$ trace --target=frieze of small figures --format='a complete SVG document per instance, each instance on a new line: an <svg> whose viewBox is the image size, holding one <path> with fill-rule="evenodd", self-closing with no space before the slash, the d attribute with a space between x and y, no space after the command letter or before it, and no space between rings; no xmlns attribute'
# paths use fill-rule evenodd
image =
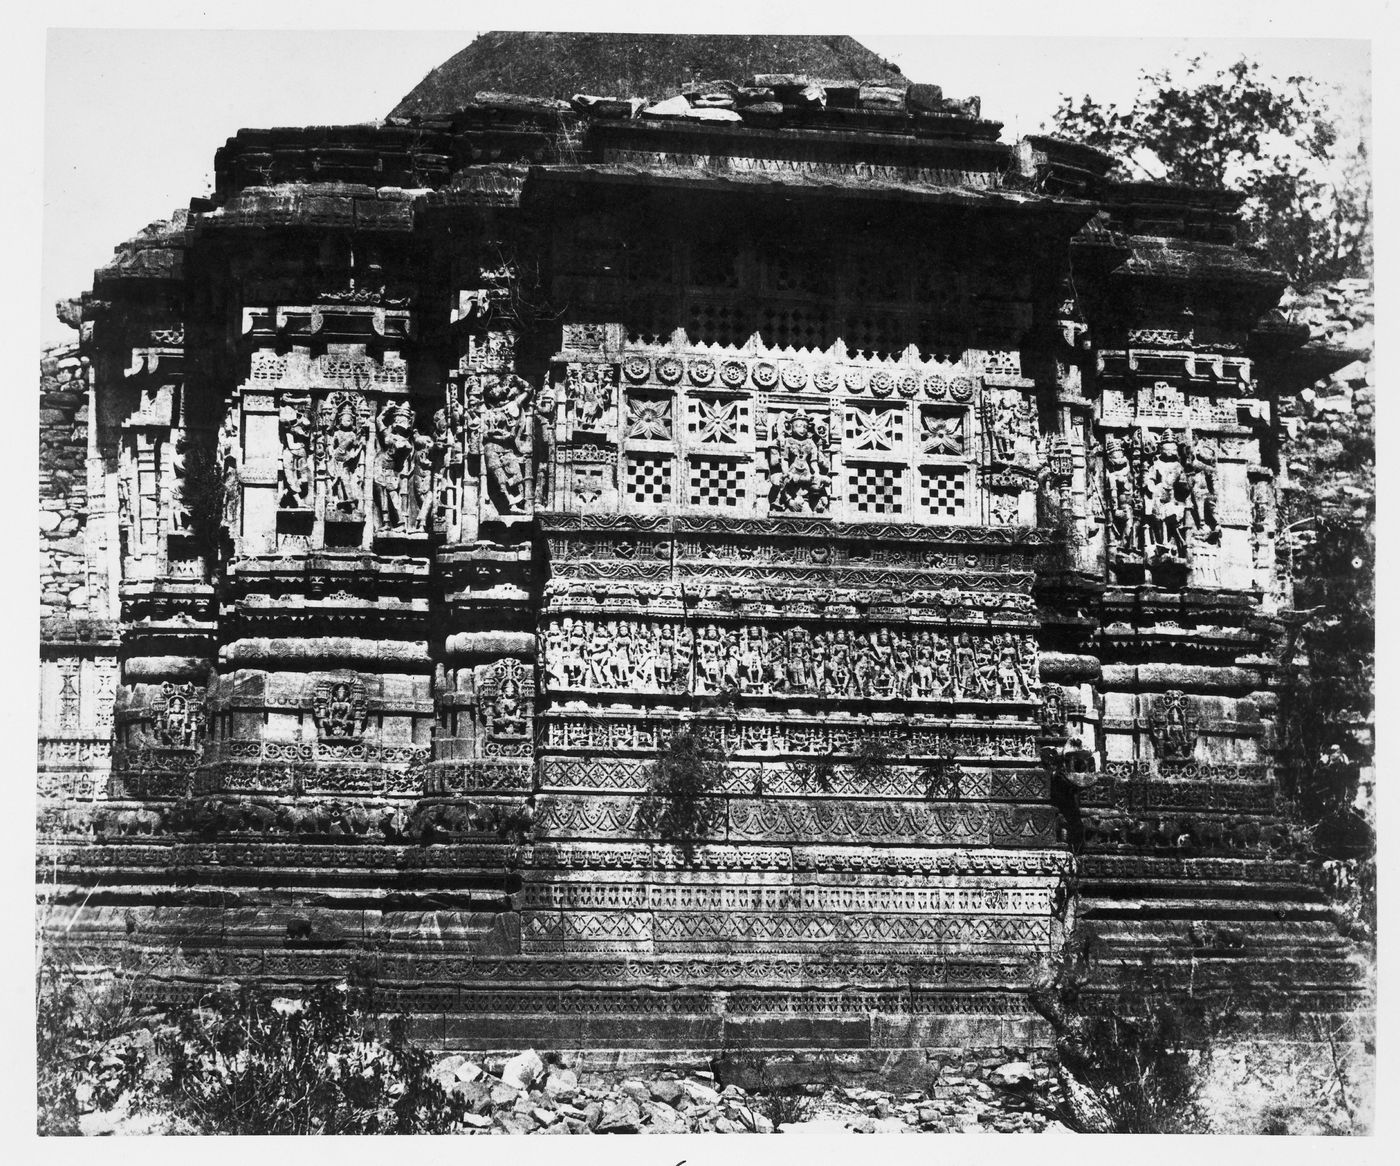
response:
<svg viewBox="0 0 1400 1166"><path fill-rule="evenodd" d="M104 795L108 784L108 776L105 765L95 769L85 770L72 770L45 768L42 762L36 777L36 795L41 802L51 800L72 800L91 801Z"/></svg>
<svg viewBox="0 0 1400 1166"><path fill-rule="evenodd" d="M112 768L134 778L142 773L154 780L158 775L187 776L202 762L202 747L198 740L193 748L179 747L168 747L153 745L144 740L138 740L128 744L119 742L112 747Z"/></svg>
<svg viewBox="0 0 1400 1166"><path fill-rule="evenodd" d="M1237 782L1263 782L1272 780L1272 769L1266 762L1207 762L1190 759L1182 760L1161 759L1157 761L1105 761L1102 769L1107 778L1124 781L1152 778Z"/></svg>
<svg viewBox="0 0 1400 1166"><path fill-rule="evenodd" d="M705 914L656 914L650 919L652 937L657 945L753 943L778 945L808 943L824 946L839 944L959 945L963 950L1002 947L1018 948L1048 944L1050 929L1049 919L867 914L824 914L799 911L765 914L736 911ZM557 917L568 921L579 917L566 914Z"/></svg>
<svg viewBox="0 0 1400 1166"><path fill-rule="evenodd" d="M854 752L862 741L878 741L898 756L940 758L998 758L1017 760L1037 758L1033 725L929 725L902 718L898 724L844 723L829 716L814 724L788 717L780 721L737 717L715 723L714 732L721 748L732 754L788 754L825 757ZM566 712L549 714L544 721L543 749L555 750L652 752L660 748L674 731L674 722L664 718L607 716Z"/></svg>
<svg viewBox="0 0 1400 1166"><path fill-rule="evenodd" d="M1084 846L1093 849L1143 850L1189 854L1242 852L1252 854L1302 857L1306 853L1307 835L1303 827L1285 821L1254 815L1226 815L1195 813L1184 816L1165 814L1146 816L1091 810L1083 815Z"/></svg>
<svg viewBox="0 0 1400 1166"><path fill-rule="evenodd" d="M1238 782L1177 780L1138 780L1124 783L1100 779L1081 792L1080 804L1136 810L1216 809L1269 814L1277 809L1277 787L1272 781L1243 783Z"/></svg>
<svg viewBox="0 0 1400 1166"><path fill-rule="evenodd" d="M689 588L722 581L726 587L743 586L771 595L774 588L811 588L813 602L853 605L859 598L863 605L873 600L872 592L880 595L881 601L916 608L935 608L941 614L988 609L1034 610L1031 596L1032 577L1014 578L947 573L931 574L854 567L832 568L729 563L718 565L680 561L673 571ZM569 574L583 574L571 565Z"/></svg>
<svg viewBox="0 0 1400 1166"><path fill-rule="evenodd" d="M1270 882L1293 882L1302 879L1302 869L1297 861L1270 857L1246 858L1190 855L1132 854L1113 854L1099 853L1080 856L1080 865L1085 878L1207 879L1212 880Z"/></svg>
<svg viewBox="0 0 1400 1166"><path fill-rule="evenodd" d="M536 911L648 911L658 913L701 913L711 916L730 912L761 913L805 912L811 915L834 914L988 915L1046 916L1051 909L1053 888L1047 883L1039 886L879 887L831 884L813 885L692 884L589 881L585 882L527 884L517 898L522 909Z"/></svg>
<svg viewBox="0 0 1400 1166"><path fill-rule="evenodd" d="M421 786L420 769L427 759L427 751L403 749L402 764L365 763L356 759L352 764L337 764L333 762L255 762L221 761L202 766L195 776L195 790L203 792L237 791L267 794L296 794L314 792L331 792L367 796L385 794L414 794Z"/></svg>
<svg viewBox="0 0 1400 1166"><path fill-rule="evenodd" d="M1001 579L1006 585L1025 586L1033 577L1034 561L1028 556L1015 554L955 553L899 544L884 546L853 540L766 542L752 538L738 539L683 537L676 541L677 563L696 568L708 562L772 564L790 568L795 567L905 570L925 572L946 572L964 578ZM567 549L567 557L579 557L572 544L561 540L560 549Z"/></svg>
<svg viewBox="0 0 1400 1166"><path fill-rule="evenodd" d="M703 625L644 620L588 621L565 616L542 632L544 675L550 691L633 691L663 693L734 694L744 696L795 695L864 700L946 700L1029 701L1038 697L1038 646L1032 633L946 634L930 630L827 628Z"/></svg>
<svg viewBox="0 0 1400 1166"><path fill-rule="evenodd" d="M450 795L460 793L532 793L534 786L534 768L528 761L492 760L488 761L434 761L423 768L421 792L432 795Z"/></svg>

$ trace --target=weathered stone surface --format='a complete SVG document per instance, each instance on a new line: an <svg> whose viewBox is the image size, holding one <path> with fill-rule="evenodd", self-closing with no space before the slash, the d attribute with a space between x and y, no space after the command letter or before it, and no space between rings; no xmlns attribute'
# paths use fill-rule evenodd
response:
<svg viewBox="0 0 1400 1166"><path fill-rule="evenodd" d="M500 1076L503 1083L523 1091L527 1091L533 1088L545 1078L546 1069L542 1060L533 1050L528 1050L510 1059L502 1069Z"/></svg>
<svg viewBox="0 0 1400 1166"><path fill-rule="evenodd" d="M630 1097L604 1105L598 1121L593 1127L598 1134L630 1134L639 1132L642 1124L641 1112L636 1101Z"/></svg>
<svg viewBox="0 0 1400 1166"><path fill-rule="evenodd" d="M487 1062L440 1062L435 1075L503 1127L585 1125L758 1127L765 1085L801 1083L805 1055L858 1053L889 1078L925 1072L920 1049L961 1050L929 1097L849 1096L862 1124L1014 1126L989 1084L1049 1034L1027 1002L1031 965L1058 944L1069 878L1125 973L1143 958L1223 991L1217 957L1247 962L1258 995L1324 1017L1360 998L1335 928L1299 873L1309 840L1279 797L1278 643L1289 599L1278 496L1290 477L1286 419L1334 443L1375 404L1368 358L1332 343L1375 327L1350 300L1303 305L1294 351L1273 312L1283 285L1247 248L1228 196L1117 180L1097 152L1041 135L1003 144L978 107L818 41L708 44L682 68L615 67L640 41L510 34L439 120L240 132L217 154L214 195L122 246L75 306L81 341L40 360L41 808L47 876L70 905L54 934L97 963L180 950L181 978L152 977L157 998L253 975L284 985L338 982L363 965L434 1042ZM683 815L651 786L678 749L707 780L702 813ZM550 1059L608 1050L623 1086L590 1093ZM633 1058L671 1054L722 1079L657 1080ZM718 1052L748 1047L787 1058L739 1079ZM532 95L507 84L548 68L560 70ZM1301 970L1288 984L1267 953L1287 950ZM1281 398L1313 385L1289 419Z"/></svg>
<svg viewBox="0 0 1400 1166"><path fill-rule="evenodd" d="M559 1102L568 1102L574 1098L578 1089L578 1076L571 1070L557 1067L550 1069L543 1083L543 1089L547 1096Z"/></svg>

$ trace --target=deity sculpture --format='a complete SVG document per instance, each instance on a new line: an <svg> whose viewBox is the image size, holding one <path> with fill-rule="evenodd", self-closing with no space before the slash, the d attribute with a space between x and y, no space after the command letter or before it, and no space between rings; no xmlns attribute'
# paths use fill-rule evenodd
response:
<svg viewBox="0 0 1400 1166"><path fill-rule="evenodd" d="M1115 549L1121 553L1135 550L1138 538L1131 467L1122 442L1116 437L1110 436L1105 443L1104 458L1106 485L1106 517Z"/></svg>
<svg viewBox="0 0 1400 1166"><path fill-rule="evenodd" d="M770 508L776 512L813 513L826 511L830 500L830 459L816 439L814 423L805 411L798 411L784 421L782 427L783 436L771 445L768 453L770 497Z"/></svg>
<svg viewBox="0 0 1400 1166"><path fill-rule="evenodd" d="M171 481L169 515L169 527L172 532L180 532L188 530L190 525L190 513L186 494L187 486L187 452L189 440L182 434L176 437L172 445L170 461L170 477Z"/></svg>
<svg viewBox="0 0 1400 1166"><path fill-rule="evenodd" d="M1029 686L1021 663L1020 652L1012 634L1004 633L996 636L994 641L997 657L997 694L1000 698L1013 700L1027 697L1029 693Z"/></svg>
<svg viewBox="0 0 1400 1166"><path fill-rule="evenodd" d="M287 508L300 508L308 504L310 495L310 461L311 421L304 407L288 403L279 408L279 431L281 443L280 503Z"/></svg>
<svg viewBox="0 0 1400 1166"><path fill-rule="evenodd" d="M459 502L463 463L464 414L461 402L451 395L447 406L436 411L432 419L433 461L433 517L445 516L450 521L456 513Z"/></svg>
<svg viewBox="0 0 1400 1166"><path fill-rule="evenodd" d="M1144 490L1149 530L1157 555L1180 558L1185 556L1185 531L1186 501L1190 492L1190 483L1180 462L1177 442L1169 433L1161 441L1157 450L1156 460L1146 476Z"/></svg>
<svg viewBox="0 0 1400 1166"><path fill-rule="evenodd" d="M535 402L532 442L533 450L537 451L535 489L535 505L542 507L547 506L553 483L555 455L555 399L552 388L547 385L542 387Z"/></svg>
<svg viewBox="0 0 1400 1166"><path fill-rule="evenodd" d="M533 420L526 412L531 390L529 384L518 376L508 374L504 376L489 376L484 379L482 391L482 407L477 419L487 486L498 511L503 514L519 513L523 507L525 462L530 453L530 439Z"/></svg>
<svg viewBox="0 0 1400 1166"><path fill-rule="evenodd" d="M239 468L240 442L238 409L236 405L227 411L218 439L217 453L222 483L222 522L232 536L238 534L241 511L241 474Z"/></svg>
<svg viewBox="0 0 1400 1166"><path fill-rule="evenodd" d="M204 720L204 713L199 691L192 683L177 685L171 682L163 682L151 703L154 714L153 733L156 743L167 748L187 749L196 748L199 732Z"/></svg>
<svg viewBox="0 0 1400 1166"><path fill-rule="evenodd" d="M1204 445L1195 445L1190 452L1188 518L1193 529L1202 533L1206 541L1219 541L1220 533L1215 511L1216 503L1216 455L1214 450Z"/></svg>
<svg viewBox="0 0 1400 1166"><path fill-rule="evenodd" d="M332 687L322 726L324 735L328 737L348 737L353 735L354 725L354 707L351 697L350 685L339 683Z"/></svg>
<svg viewBox="0 0 1400 1166"><path fill-rule="evenodd" d="M603 416L611 402L611 376L608 367L593 364L569 365L566 383L575 429L595 430L601 426Z"/></svg>
<svg viewBox="0 0 1400 1166"><path fill-rule="evenodd" d="M349 401L342 401L335 411L334 426L328 439L329 483L328 510L333 509L344 514L358 514L363 505L362 466L366 440L354 405Z"/></svg>
<svg viewBox="0 0 1400 1166"><path fill-rule="evenodd" d="M379 413L376 424L380 439L374 470L373 487L377 527L383 531L398 530L404 526L404 491L408 465L413 453L413 416L411 407L391 401Z"/></svg>
<svg viewBox="0 0 1400 1166"><path fill-rule="evenodd" d="M410 529L417 532L430 531L436 512L437 497L434 489L435 465L438 445L434 435L425 433L416 433L413 437L413 448L406 477L406 514Z"/></svg>
<svg viewBox="0 0 1400 1166"><path fill-rule="evenodd" d="M323 679L317 686L313 700L313 713L321 738L345 740L359 736L363 729L367 704L364 683L360 678Z"/></svg>

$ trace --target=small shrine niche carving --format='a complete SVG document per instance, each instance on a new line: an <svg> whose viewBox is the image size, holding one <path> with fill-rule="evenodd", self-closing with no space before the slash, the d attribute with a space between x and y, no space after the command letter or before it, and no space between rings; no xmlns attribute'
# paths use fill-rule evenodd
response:
<svg viewBox="0 0 1400 1166"><path fill-rule="evenodd" d="M1150 733L1159 760L1188 760L1194 755L1198 739L1198 733L1195 718L1185 693L1180 690L1168 690L1160 698L1149 719Z"/></svg>
<svg viewBox="0 0 1400 1166"><path fill-rule="evenodd" d="M533 738L533 719L535 680L532 667L517 659L507 658L476 670L475 690L483 753L490 755L518 755L529 750Z"/></svg>
<svg viewBox="0 0 1400 1166"><path fill-rule="evenodd" d="M156 744L164 748L195 750L205 721L203 692L192 683L176 684L172 682L163 682L151 705L153 713L152 732Z"/></svg>
<svg viewBox="0 0 1400 1166"><path fill-rule="evenodd" d="M364 680L354 674L323 679L316 686L313 709L319 736L323 740L352 740L360 738L364 734L367 715L367 701Z"/></svg>

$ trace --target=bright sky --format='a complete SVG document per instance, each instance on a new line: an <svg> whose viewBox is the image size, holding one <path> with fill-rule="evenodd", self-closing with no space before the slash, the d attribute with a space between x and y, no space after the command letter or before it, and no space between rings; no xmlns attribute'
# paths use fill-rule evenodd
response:
<svg viewBox="0 0 1400 1166"><path fill-rule="evenodd" d="M210 188L214 150L239 128L367 121L382 117L424 74L470 42L471 31L127 29L49 29L45 57L42 342L66 342L73 334L54 318L53 301L82 291L116 244ZM1298 72L1339 87L1349 105L1369 94L1370 50L1367 40L1268 39L1234 36L1222 39L1163 39L1142 37L866 35L849 11L819 26L785 25L786 30L846 32L899 65L911 79L938 82L950 96L982 95L984 116L1005 121L1004 140L1043 128L1064 91L1105 101L1131 102L1140 70L1159 68L1184 51L1226 64L1246 52L1279 76ZM581 27L576 19L533 23L534 27ZM497 25L531 26L532 21L501 19ZM626 27L613 20L597 27Z"/></svg>

